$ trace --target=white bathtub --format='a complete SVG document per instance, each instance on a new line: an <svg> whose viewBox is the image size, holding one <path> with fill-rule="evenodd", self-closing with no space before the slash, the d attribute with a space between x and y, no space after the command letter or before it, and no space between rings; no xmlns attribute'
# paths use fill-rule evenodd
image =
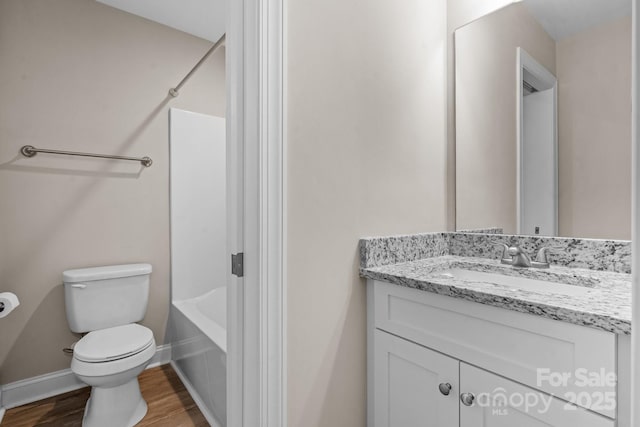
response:
<svg viewBox="0 0 640 427"><path fill-rule="evenodd" d="M172 364L189 390L190 393L211 425L215 427L226 427L226 288L222 287L211 291L201 296L187 300L173 302L171 310L172 336Z"/></svg>
<svg viewBox="0 0 640 427"><path fill-rule="evenodd" d="M226 354L226 288L222 287L211 291L199 297L187 300L173 302L174 306L177 308L221 349Z"/></svg>

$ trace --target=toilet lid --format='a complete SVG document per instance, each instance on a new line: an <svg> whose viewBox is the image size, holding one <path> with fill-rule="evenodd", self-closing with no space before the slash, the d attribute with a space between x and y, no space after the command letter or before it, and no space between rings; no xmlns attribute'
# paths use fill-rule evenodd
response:
<svg viewBox="0 0 640 427"><path fill-rule="evenodd" d="M154 340L152 331L146 327L136 324L129 324L90 332L77 343L74 348L74 357L79 360L87 362L105 362L124 358L138 353L144 350L153 344Z"/></svg>

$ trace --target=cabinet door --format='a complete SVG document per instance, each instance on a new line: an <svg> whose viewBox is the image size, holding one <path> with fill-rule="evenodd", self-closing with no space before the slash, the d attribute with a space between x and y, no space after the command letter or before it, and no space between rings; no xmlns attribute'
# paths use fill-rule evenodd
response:
<svg viewBox="0 0 640 427"><path fill-rule="evenodd" d="M374 311L376 327L474 365L550 394L563 395L590 394L597 393L614 397L616 393L616 384L606 384L602 387L580 387L573 378L564 385L552 385L550 381L540 381L540 367L552 373L575 373L579 370L589 373L600 373L603 369L605 375L616 372L616 335L608 332L503 309L381 282L375 282L375 306ZM578 402L594 411L613 418L616 414L615 410L606 410L594 400L590 405L589 399L582 399Z"/></svg>
<svg viewBox="0 0 640 427"><path fill-rule="evenodd" d="M369 422L369 427L423 427L458 427L459 423L458 383L459 375L459 362L453 359L413 343L376 329L375 334L374 386L375 420ZM451 388L447 395L447 383ZM441 384L444 392L440 391Z"/></svg>
<svg viewBox="0 0 640 427"><path fill-rule="evenodd" d="M580 427L614 427L615 422L608 418L579 407L504 378L464 363L460 364L460 427ZM473 396L473 403L469 401L469 396Z"/></svg>

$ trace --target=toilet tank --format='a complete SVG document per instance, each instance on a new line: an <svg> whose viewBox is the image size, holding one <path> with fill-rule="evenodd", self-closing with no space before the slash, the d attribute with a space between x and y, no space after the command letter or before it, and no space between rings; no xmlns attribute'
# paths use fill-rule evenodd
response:
<svg viewBox="0 0 640 427"><path fill-rule="evenodd" d="M143 319L147 309L149 288L149 280L152 269L151 264L130 264L126 265L107 266L64 271L63 276L67 319L71 330L77 333L81 333L138 322Z"/></svg>

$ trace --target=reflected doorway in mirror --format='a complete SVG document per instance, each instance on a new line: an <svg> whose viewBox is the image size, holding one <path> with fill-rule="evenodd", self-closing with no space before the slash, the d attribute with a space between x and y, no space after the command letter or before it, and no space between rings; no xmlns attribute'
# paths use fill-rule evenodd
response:
<svg viewBox="0 0 640 427"><path fill-rule="evenodd" d="M553 74L519 46L517 52L517 105L517 224L518 234L554 236L558 236L558 171L557 86L557 79Z"/></svg>

